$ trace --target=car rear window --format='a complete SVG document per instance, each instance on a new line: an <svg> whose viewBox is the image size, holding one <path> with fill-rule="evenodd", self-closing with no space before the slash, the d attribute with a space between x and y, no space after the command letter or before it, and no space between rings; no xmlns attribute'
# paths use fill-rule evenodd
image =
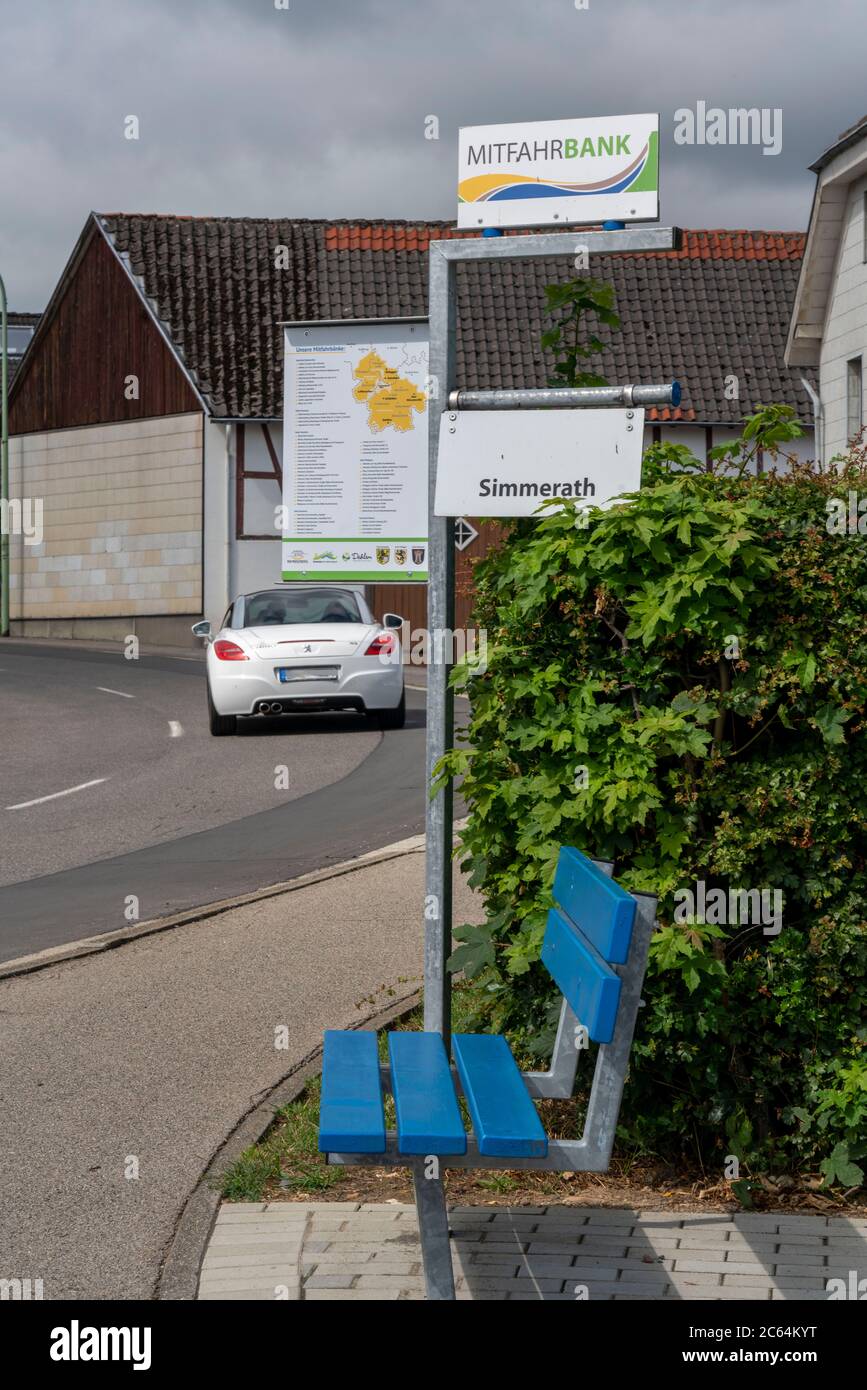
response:
<svg viewBox="0 0 867 1390"><path fill-rule="evenodd" d="M245 625L249 627L269 625L313 624L326 622L345 623L357 623L362 621L355 595L348 591L311 590L292 592L272 591L247 596L245 607Z"/></svg>

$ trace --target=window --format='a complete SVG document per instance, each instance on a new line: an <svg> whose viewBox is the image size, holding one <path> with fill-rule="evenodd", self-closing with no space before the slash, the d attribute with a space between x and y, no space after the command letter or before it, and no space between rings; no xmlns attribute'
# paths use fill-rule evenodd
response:
<svg viewBox="0 0 867 1390"><path fill-rule="evenodd" d="M862 258L864 263L867 263L867 190L862 196Z"/></svg>
<svg viewBox="0 0 867 1390"><path fill-rule="evenodd" d="M8 352L10 357L19 357L23 355L30 340L33 335L34 329L31 325L10 325L8 327Z"/></svg>
<svg viewBox="0 0 867 1390"><path fill-rule="evenodd" d="M860 356L847 361L847 440L860 435L863 423L862 382L862 359Z"/></svg>
<svg viewBox="0 0 867 1390"><path fill-rule="evenodd" d="M244 621L246 627L319 623L357 623L362 621L355 596L351 591L322 589L301 591L269 591L247 596Z"/></svg>

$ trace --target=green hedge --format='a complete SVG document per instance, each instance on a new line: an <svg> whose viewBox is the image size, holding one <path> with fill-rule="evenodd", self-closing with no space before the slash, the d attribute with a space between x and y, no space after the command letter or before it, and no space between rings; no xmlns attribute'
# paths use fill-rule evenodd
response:
<svg viewBox="0 0 867 1390"><path fill-rule="evenodd" d="M485 927L459 926L452 966L478 978L486 1025L511 1033L525 1050L550 1049L556 1009L539 956L557 848L564 842L616 862L617 877L629 887L659 894L660 909L621 1122L623 1135L647 1151L690 1153L720 1171L731 1153L753 1170L822 1170L826 1183L860 1184L867 1143L867 745L864 734L867 653L867 514L848 513L851 492L867 500L867 467L860 451L826 475L804 469L749 477L731 467L797 433L780 407L749 421L743 444L722 460L726 473L707 474L682 450L656 446L645 459L645 486L621 505L583 518L570 506L512 526L502 547L477 567L477 624L487 632L487 669L460 668L473 697L467 736L440 771L461 776L470 812L459 858L488 904ZM690 918L683 891L774 890L782 895L782 927Z"/></svg>

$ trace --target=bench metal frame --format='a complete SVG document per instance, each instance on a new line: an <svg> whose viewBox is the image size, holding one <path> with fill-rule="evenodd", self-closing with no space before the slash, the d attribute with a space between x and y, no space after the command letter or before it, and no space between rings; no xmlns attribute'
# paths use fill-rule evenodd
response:
<svg viewBox="0 0 867 1390"><path fill-rule="evenodd" d="M465 1155L412 1156L399 1152L397 1132L388 1130L386 1152L377 1154L328 1153L327 1163L356 1167L405 1167L412 1173L428 1299L454 1299L454 1287L447 1210L441 1173L443 1168L604 1172L609 1166L643 984L650 940L656 921L656 897L632 893L637 905L627 964L611 966L621 979L621 994L612 1042L599 1045L582 1136L576 1140L549 1140L545 1158L481 1156L474 1135L468 1135ZM581 1049L578 1044L579 1020L564 998L549 1071L522 1073L529 1094L536 1099L570 1097L573 1091ZM380 1070L384 1090L391 1091L391 1068L383 1063ZM457 1094L463 1093L456 1068L450 1069ZM610 876L612 865L596 861Z"/></svg>
<svg viewBox="0 0 867 1390"><path fill-rule="evenodd" d="M585 251L600 253L664 251L678 248L681 234L676 227L638 227L590 232L580 227L561 233L440 240L429 244L429 542L428 627L431 632L453 633L455 588L454 518L434 515L441 414L463 408L532 408L598 404L593 392L561 390L463 393L456 379L457 296L456 269L458 262L569 256ZM479 1154L475 1139L469 1135L466 1154L421 1158L398 1153L396 1132L388 1132L386 1154L329 1153L327 1162L354 1167L406 1167L412 1171L428 1299L455 1298L446 1204L441 1175L443 1167L557 1171L605 1171L610 1159L656 910L656 898L635 894L637 908L627 964L613 967L623 980L613 1041L599 1046L582 1138L550 1141L546 1158L495 1158ZM450 981L446 963L452 947L453 789L450 779L427 801L424 948L424 1030L439 1033L450 1053L451 1015ZM426 755L426 785L432 786L435 766L453 745L454 699L449 683L451 641L433 642L428 675ZM564 998L549 1071L524 1073L526 1087L534 1099L571 1096L580 1054L575 1042L579 1021ZM634 403L669 400L663 387L624 387L606 391L606 403ZM383 1085L390 1090L390 1068L382 1068ZM461 1094L460 1081L452 1068L456 1091Z"/></svg>

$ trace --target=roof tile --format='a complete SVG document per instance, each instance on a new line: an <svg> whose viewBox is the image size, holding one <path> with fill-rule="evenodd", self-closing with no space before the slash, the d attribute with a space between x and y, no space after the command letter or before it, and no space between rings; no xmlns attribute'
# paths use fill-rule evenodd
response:
<svg viewBox="0 0 867 1390"><path fill-rule="evenodd" d="M431 240L478 235L445 222L311 221L292 219L200 218L107 213L101 220L152 303L217 416L278 418L282 410L282 321L423 315L427 312L427 251ZM681 380L684 404L674 411L648 412L652 420L737 422L755 405L773 400L794 406L806 422L811 418L799 371L784 368L783 351L805 239L803 233L685 229L678 251L593 256L592 274L614 284L620 333L592 323L605 347L592 368L613 381ZM461 263L458 267L458 381L468 389L546 385L553 369L551 357L539 348L540 335L550 324L544 313L544 286L575 275L571 262L554 257L498 263ZM739 399L727 400L726 377L738 377Z"/></svg>

